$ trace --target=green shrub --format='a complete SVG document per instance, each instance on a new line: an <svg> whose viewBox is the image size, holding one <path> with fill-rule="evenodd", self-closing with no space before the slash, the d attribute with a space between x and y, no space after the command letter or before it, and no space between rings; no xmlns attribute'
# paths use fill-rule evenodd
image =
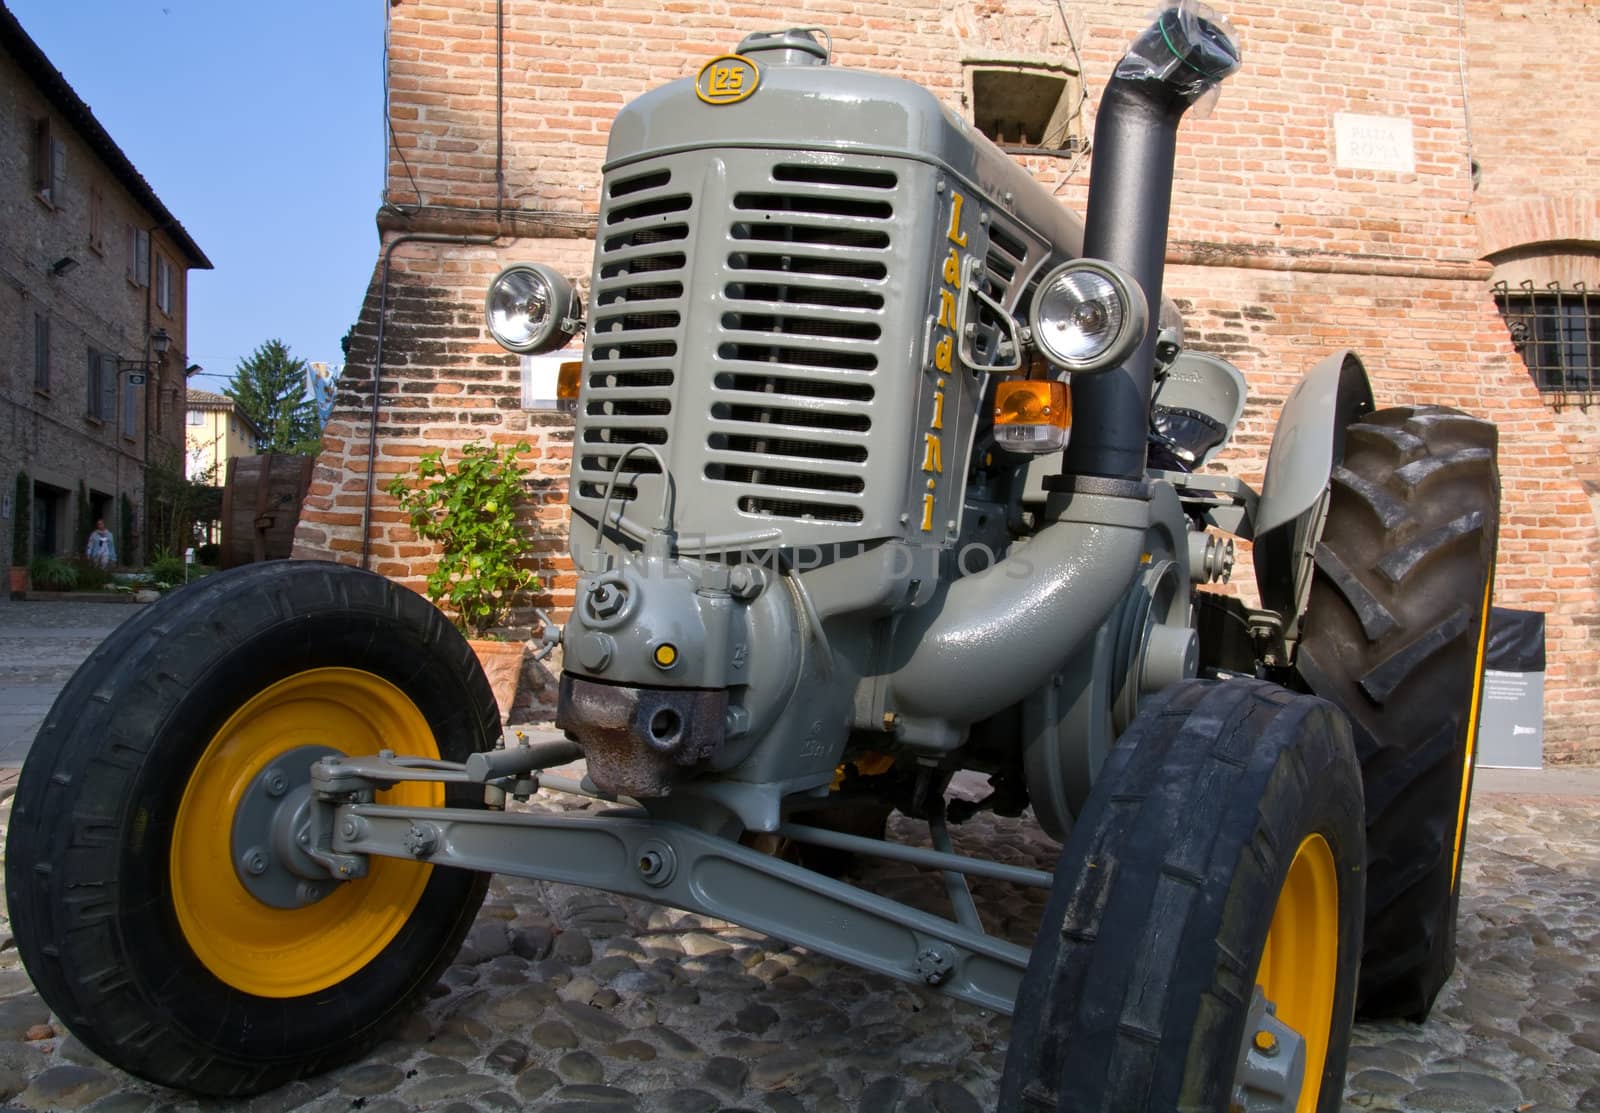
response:
<svg viewBox="0 0 1600 1113"><path fill-rule="evenodd" d="M455 623L467 636L484 637L524 595L540 588L539 578L525 563L531 559L531 536L518 519L517 506L526 498L525 473L516 457L530 448L522 442L502 450L490 444L466 444L454 469L447 468L440 450L419 457L415 478L397 477L383 489L398 501L418 537L441 544L438 564L425 581L428 597L439 607L455 613Z"/></svg>
<svg viewBox="0 0 1600 1113"><path fill-rule="evenodd" d="M78 558L72 562L76 573L78 590L98 590L104 587L112 578L108 570L101 569L85 558Z"/></svg>
<svg viewBox="0 0 1600 1113"><path fill-rule="evenodd" d="M183 584L186 580L187 567L182 557L163 549L158 549L146 570L149 577L158 583L171 586Z"/></svg>
<svg viewBox="0 0 1600 1113"><path fill-rule="evenodd" d="M37 557L29 565L32 583L35 589L49 591L70 591L78 586L78 571L71 562L55 557Z"/></svg>

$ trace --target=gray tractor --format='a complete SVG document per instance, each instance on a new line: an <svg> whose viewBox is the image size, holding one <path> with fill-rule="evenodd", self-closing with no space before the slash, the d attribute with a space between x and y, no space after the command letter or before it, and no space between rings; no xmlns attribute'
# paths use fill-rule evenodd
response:
<svg viewBox="0 0 1600 1113"><path fill-rule="evenodd" d="M1442 407L1376 409L1359 359L1334 351L1312 369L1283 405L1260 492L1203 465L1223 447L1244 408L1243 378L1224 361L1186 348L1161 284L1178 121L1240 64L1228 24L1185 0L1134 40L1100 101L1084 223L922 87L829 64L830 49L807 30L759 34L618 113L604 170L572 455L570 544L581 577L564 631L558 733L504 746L495 705L471 651L436 609L390 581L340 565L288 561L243 568L181 590L116 631L67 686L32 748L14 804L5 875L17 943L38 991L88 1048L138 1076L205 1094L247 1095L358 1057L412 1008L452 959L495 872L596 887L721 918L1013 1017L1001 1110L1337 1110L1354 1015L1423 1017L1449 974L1498 513L1494 426ZM573 285L537 263L508 267L487 292L488 328L512 352L559 347L584 323ZM953 851L949 828L984 809L1030 817L1062 847L1053 875ZM839 854L923 866L948 893L949 916L933 915L836 876ZM1049 890L1032 948L987 932L968 877ZM583 816L505 808L543 786L613 803ZM1251 542L1259 607L1226 590L1237 538ZM883 838L893 810L927 826L929 847ZM988 776L986 797L951 798L959 771ZM583 757L582 782L547 772Z"/></svg>

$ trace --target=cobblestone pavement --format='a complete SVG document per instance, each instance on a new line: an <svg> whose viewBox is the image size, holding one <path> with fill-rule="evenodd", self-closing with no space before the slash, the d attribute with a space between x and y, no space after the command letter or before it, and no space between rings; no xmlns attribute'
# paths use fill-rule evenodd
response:
<svg viewBox="0 0 1600 1113"><path fill-rule="evenodd" d="M123 621L143 611L142 605L115 602L15 602L0 593L0 768L20 766L28 746L59 691L90 652Z"/></svg>
<svg viewBox="0 0 1600 1113"><path fill-rule="evenodd" d="M500 878L459 956L420 1012L362 1062L245 1102L198 1101L139 1082L101 1062L62 1029L32 990L4 921L0 928L0 1096L20 1107L114 1111L310 1108L318 1113L540 1109L560 1113L711 1113L715 1111L969 1113L992 1109L1009 1027L1005 1019L715 921L580 889ZM1427 1025L1392 1023L1357 1026L1351 1058L1346 1108L1400 1111L1600 1111L1600 800L1491 794L1476 800L1465 877L1458 967ZM958 849L982 846L1002 860L1048 868L1051 846L1023 822L980 817L956 832ZM993 931L1026 939L1039 914L1043 895L980 882L974 891ZM873 887L938 910L939 888L911 871L885 865L868 875ZM13 772L0 779L0 819L8 818ZM916 840L919 825L896 818L896 835ZM570 810L590 806L572 797L555 797Z"/></svg>

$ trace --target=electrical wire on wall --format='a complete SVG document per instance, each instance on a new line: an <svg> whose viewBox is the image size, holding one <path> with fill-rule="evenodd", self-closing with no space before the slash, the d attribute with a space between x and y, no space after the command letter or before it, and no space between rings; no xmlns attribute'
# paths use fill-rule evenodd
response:
<svg viewBox="0 0 1600 1113"><path fill-rule="evenodd" d="M1054 145L1059 146L1065 140L1075 123L1081 140L1079 147L1055 191L1059 193L1087 163L1091 146L1086 115L1090 99L1089 84L1077 38L1062 0L1054 0L1054 5L1060 16L1074 62L1078 84L1078 95L1076 103L1063 125ZM1047 146L1053 145L1047 141L1041 144Z"/></svg>
<svg viewBox="0 0 1600 1113"><path fill-rule="evenodd" d="M389 279L394 251L404 244L418 242L464 246L490 246L498 243L502 233L504 196L504 153L501 121L503 116L504 0L496 0L495 68L496 72L496 230L493 234L473 235L416 232L399 234L385 245L379 281L379 301L367 443L367 467L364 485L360 568L369 569L371 561L371 524L374 492L377 432L381 409L382 374L387 320ZM380 0L384 5L383 99L386 128L411 182L418 202L409 214L398 206L389 206L410 216L422 208L422 194L394 134L389 102L388 65L391 25L390 14L391 0ZM384 177L384 204L388 205L388 173Z"/></svg>
<svg viewBox="0 0 1600 1113"><path fill-rule="evenodd" d="M1471 188L1474 195L1479 185L1480 167L1476 158L1470 110L1467 71L1467 35L1464 5L1464 0L1458 0L1458 65L1463 105L1464 126L1469 158L1469 171ZM1469 196L1468 203L1469 212L1474 198Z"/></svg>
<svg viewBox="0 0 1600 1113"><path fill-rule="evenodd" d="M380 64L382 88L382 106L384 118L386 152L392 150L399 158L412 187L416 200L412 210L419 209L423 203L423 196L395 132L390 106L390 93L388 63L390 53L392 26L390 15L392 0L379 0L384 9L384 31ZM386 167L383 179L383 187L380 200L382 205L405 214L407 208L390 202L388 185L389 177Z"/></svg>

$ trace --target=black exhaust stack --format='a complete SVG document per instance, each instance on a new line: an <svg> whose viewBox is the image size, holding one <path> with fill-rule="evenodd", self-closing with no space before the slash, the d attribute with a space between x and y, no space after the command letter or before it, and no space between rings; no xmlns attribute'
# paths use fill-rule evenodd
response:
<svg viewBox="0 0 1600 1113"><path fill-rule="evenodd" d="M1145 472L1151 396L1178 127L1185 110L1213 92L1240 64L1239 48L1226 21L1205 5L1182 0L1169 6L1121 59L1102 97L1096 121L1083 255L1119 265L1143 287L1150 309L1148 330L1142 343L1121 367L1105 372L1075 376L1072 383L1073 429L1063 472L1142 481Z"/></svg>

